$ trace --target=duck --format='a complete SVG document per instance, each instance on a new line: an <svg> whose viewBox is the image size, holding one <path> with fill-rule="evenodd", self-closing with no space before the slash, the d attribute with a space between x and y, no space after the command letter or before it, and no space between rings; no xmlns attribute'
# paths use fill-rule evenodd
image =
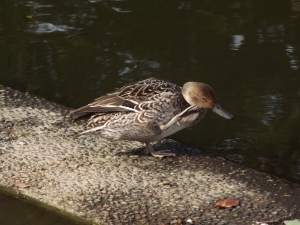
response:
<svg viewBox="0 0 300 225"><path fill-rule="evenodd" d="M176 156L169 150L154 151L151 142L159 141L168 136L193 125L201 121L208 110L212 110L213 112L226 119L231 120L234 118L232 114L223 109L217 100L214 90L207 84L199 82L187 82L181 87L175 84L165 81L153 78L144 80L126 85L112 92L106 94L96 99L92 102L69 113L72 119L76 120L81 117L89 118L86 124L85 129L77 133L77 136L94 132L104 139L115 140L138 141L146 144L146 152L155 157Z"/></svg>

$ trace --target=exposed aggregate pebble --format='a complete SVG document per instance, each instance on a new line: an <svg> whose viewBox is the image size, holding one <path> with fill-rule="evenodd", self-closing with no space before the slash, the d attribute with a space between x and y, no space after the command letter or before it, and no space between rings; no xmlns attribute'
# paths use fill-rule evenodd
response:
<svg viewBox="0 0 300 225"><path fill-rule="evenodd" d="M299 218L300 200L300 186L275 177L217 158L209 156L203 151L186 147L172 140L166 140L153 146L159 149L171 149L176 153L176 157L160 159L145 155L143 149L144 145L137 142L109 142L92 134L75 137L74 133L83 128L83 124L73 124L67 116L69 109L37 97L0 86L0 186L19 188L13 186L15 182L23 182L31 186L25 189L18 189L21 193L80 216L95 223L104 224L245 224L255 224L255 222L270 219L276 220L292 213L292 218ZM232 209L211 209L218 200L230 197L240 201L240 206Z"/></svg>

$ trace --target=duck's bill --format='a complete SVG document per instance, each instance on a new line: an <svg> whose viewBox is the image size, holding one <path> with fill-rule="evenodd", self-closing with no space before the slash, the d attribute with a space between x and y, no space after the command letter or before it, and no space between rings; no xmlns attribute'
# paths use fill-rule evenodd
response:
<svg viewBox="0 0 300 225"><path fill-rule="evenodd" d="M234 116L225 110L217 103L215 103L215 105L213 109L211 110L222 117L226 119L231 120L235 117Z"/></svg>

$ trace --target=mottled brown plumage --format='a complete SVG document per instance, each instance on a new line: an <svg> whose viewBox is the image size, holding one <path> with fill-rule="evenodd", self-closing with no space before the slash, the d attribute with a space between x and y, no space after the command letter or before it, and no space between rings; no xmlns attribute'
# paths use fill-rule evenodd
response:
<svg viewBox="0 0 300 225"><path fill-rule="evenodd" d="M209 85L196 82L187 82L182 88L174 84L152 78L125 86L115 91L98 98L93 102L89 104L71 112L70 115L75 119L85 115L91 115L86 128L81 134L92 132L97 132L101 137L109 139L138 141L146 143L148 152L157 157L170 156L175 154L166 151L154 151L150 143L159 140L172 134L182 129L190 126L200 121L204 116L207 110L211 109L218 114L227 119L232 119L233 116L221 108L217 101L214 91Z"/></svg>

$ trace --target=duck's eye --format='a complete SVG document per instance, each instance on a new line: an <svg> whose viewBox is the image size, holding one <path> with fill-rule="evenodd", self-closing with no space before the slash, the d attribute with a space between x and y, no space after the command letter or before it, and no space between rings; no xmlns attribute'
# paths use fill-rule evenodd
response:
<svg viewBox="0 0 300 225"><path fill-rule="evenodd" d="M203 99L201 100L206 101L206 98L204 97L201 98Z"/></svg>

